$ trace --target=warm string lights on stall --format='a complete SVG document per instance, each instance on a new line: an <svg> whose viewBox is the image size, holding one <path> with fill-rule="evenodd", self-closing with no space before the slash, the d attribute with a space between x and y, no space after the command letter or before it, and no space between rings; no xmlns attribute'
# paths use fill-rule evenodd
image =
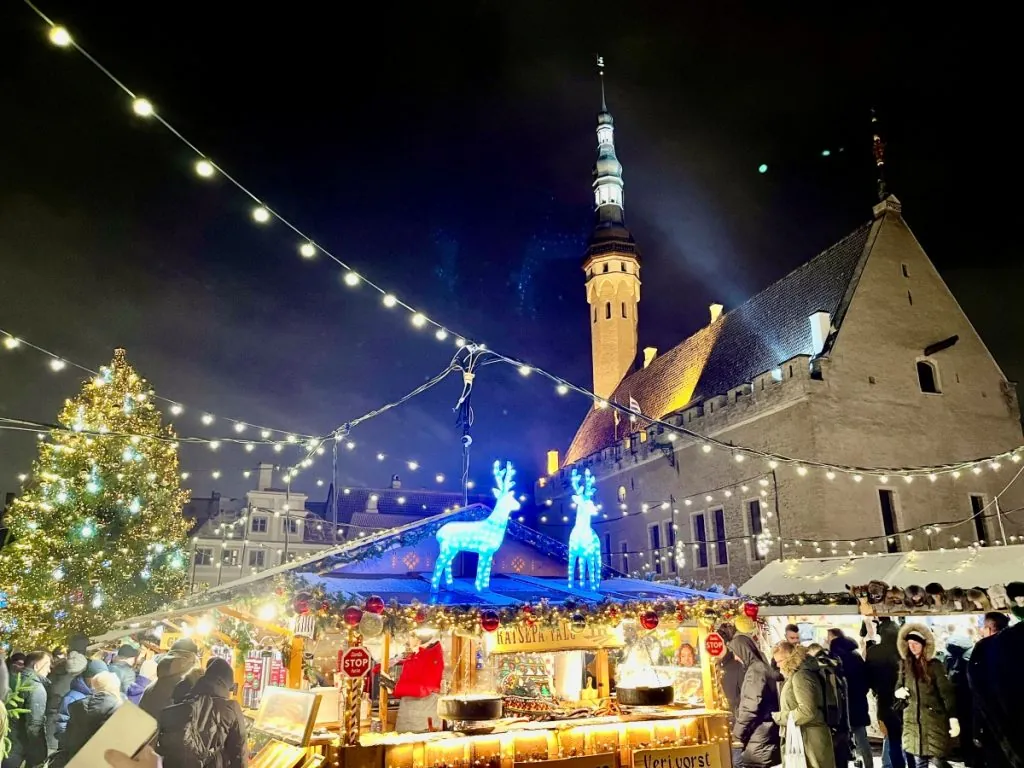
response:
<svg viewBox="0 0 1024 768"><path fill-rule="evenodd" d="M431 329L438 342L453 342L459 349L470 343L467 337L453 332L449 327L402 300L355 269L305 232L235 178L164 118L151 101L137 94L76 42L68 30L51 19L29 0L24 0L47 26L49 41L57 47L75 50L94 66L130 99L132 111L137 117L157 122L189 149L195 155L194 170L199 178L209 179L220 175L253 202L251 216L254 223L263 226L275 221L283 225L297 237L297 249L300 257L307 260L322 255L342 267L344 283L351 288L366 286L380 295L382 306L387 309L400 308L408 313L410 324L414 329ZM1024 446L991 456L951 464L911 467L881 467L842 465L817 460L796 458L736 445L697 433L662 419L646 416L611 400L599 397L592 391L523 361L491 351L495 358L516 367L524 377L536 373L552 382L558 395L576 392L586 397L600 409L614 409L632 421L639 420L650 426L656 425L673 435L684 437L696 442L706 453L716 449L730 452L738 462L752 457L766 461L773 470L782 465L793 466L799 476L806 476L811 469L821 470L830 481L841 473L859 482L869 475L887 483L889 475L901 477L908 483L919 477L934 481L939 475L954 475L965 471L980 472L986 467L995 469L1002 460L1020 461ZM58 371L67 362L52 354L51 367ZM18 343L17 337L7 336L7 346Z"/></svg>

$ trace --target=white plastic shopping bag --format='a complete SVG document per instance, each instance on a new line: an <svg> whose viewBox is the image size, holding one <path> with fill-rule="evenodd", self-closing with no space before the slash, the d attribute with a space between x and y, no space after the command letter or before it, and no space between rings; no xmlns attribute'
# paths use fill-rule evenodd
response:
<svg viewBox="0 0 1024 768"><path fill-rule="evenodd" d="M794 715L790 712L786 728L785 745L783 757L783 768L807 768L807 764L804 749L801 730L794 720Z"/></svg>

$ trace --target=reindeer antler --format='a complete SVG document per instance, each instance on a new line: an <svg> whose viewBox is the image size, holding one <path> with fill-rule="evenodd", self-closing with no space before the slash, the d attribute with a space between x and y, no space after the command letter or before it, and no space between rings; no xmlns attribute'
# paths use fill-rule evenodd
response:
<svg viewBox="0 0 1024 768"><path fill-rule="evenodd" d="M596 490L596 479L589 469L588 467L585 471L585 483L584 496L587 501L592 499Z"/></svg>
<svg viewBox="0 0 1024 768"><path fill-rule="evenodd" d="M583 487L580 481L580 475L577 469L573 467L570 478L574 494L577 495L582 496L583 492Z"/></svg>
<svg viewBox="0 0 1024 768"><path fill-rule="evenodd" d="M515 471L511 462L507 460L505 469L500 469L500 461L495 460L493 472L497 484L493 491L496 499L500 499L503 496L511 493L514 486L514 479Z"/></svg>

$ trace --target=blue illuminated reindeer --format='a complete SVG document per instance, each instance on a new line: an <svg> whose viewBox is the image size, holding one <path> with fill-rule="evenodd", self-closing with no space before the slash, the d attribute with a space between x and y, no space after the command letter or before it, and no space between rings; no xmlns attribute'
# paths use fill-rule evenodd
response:
<svg viewBox="0 0 1024 768"><path fill-rule="evenodd" d="M591 518L598 514L593 498L595 491L595 478L587 468L582 478L574 467L570 476L574 493L573 500L576 506L576 515L575 522L569 537L568 550L568 587L572 587L578 564L579 568L579 587L588 586L591 591L597 591L600 585L601 571L601 546L599 537L591 526Z"/></svg>
<svg viewBox="0 0 1024 768"><path fill-rule="evenodd" d="M496 500L493 510L487 518L477 521L456 521L447 523L440 527L436 535L440 550L431 581L431 592L438 592L443 574L449 587L453 584L452 561L461 552L476 552L478 557L475 587L478 592L488 589L493 558L503 541L510 514L521 507L513 492L515 471L509 461L504 470L500 470L500 462L495 460L493 472L497 486L493 490Z"/></svg>

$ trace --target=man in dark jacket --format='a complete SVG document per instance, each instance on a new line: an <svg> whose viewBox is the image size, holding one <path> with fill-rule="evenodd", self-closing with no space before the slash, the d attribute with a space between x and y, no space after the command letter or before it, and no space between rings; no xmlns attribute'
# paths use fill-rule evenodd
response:
<svg viewBox="0 0 1024 768"><path fill-rule="evenodd" d="M90 659L81 674L72 680L70 689L61 700L54 722L53 729L54 736L59 744L68 725L70 717L71 706L76 702L86 698L93 693L93 679L109 670L105 663L97 659Z"/></svg>
<svg viewBox="0 0 1024 768"><path fill-rule="evenodd" d="M974 697L975 707L974 711L975 729L980 737L980 755L978 764L990 768L1024 768L1024 701L1019 694L1024 688L1024 664L1020 663L1024 656L1024 583L1013 582L1006 585L1008 598L1016 604L1011 610L1020 621L1011 627L984 638L974 647L968 669L970 687Z"/></svg>
<svg viewBox="0 0 1024 768"><path fill-rule="evenodd" d="M238 703L231 696L234 685L234 671L224 659L214 658L209 663L203 676L198 680L185 701L164 709L159 719L160 727L157 752L163 756L166 765L187 767L201 765L205 768L247 768L246 730L244 716ZM190 732L198 735L201 743L190 742ZM209 756L209 761L196 757L200 755Z"/></svg>
<svg viewBox="0 0 1024 768"><path fill-rule="evenodd" d="M779 763L779 731L772 718L772 713L779 710L779 701L775 684L768 664L751 638L738 633L729 644L729 649L739 663L743 665L744 672L733 727L733 738L742 744L742 749L733 761L736 768L765 768Z"/></svg>
<svg viewBox="0 0 1024 768"><path fill-rule="evenodd" d="M136 680L136 671L134 666L139 653L138 649L129 644L123 644L119 649L114 660L110 665L110 670L119 678L122 694L127 694L128 690Z"/></svg>
<svg viewBox="0 0 1024 768"><path fill-rule="evenodd" d="M175 702L176 688L179 690L177 701L181 700L202 673L198 666L198 648L194 642L186 638L175 642L168 653L158 662L156 679L143 694L139 704L142 709L158 720L163 709ZM188 685L179 688L183 682Z"/></svg>
<svg viewBox="0 0 1024 768"><path fill-rule="evenodd" d="M906 760L902 745L902 715L894 710L894 694L899 676L900 658L897 645L899 627L891 619L883 618L878 626L879 643L867 648L865 664L866 675L869 689L876 696L876 714L884 734L882 757L883 768L906 768Z"/></svg>
<svg viewBox="0 0 1024 768"><path fill-rule="evenodd" d="M20 768L23 762L30 768L34 768L45 763L48 755L45 733L45 714L47 698L47 676L50 670L50 657L46 651L35 651L26 655L24 669L20 674L20 683L22 687L29 686L22 692L23 700L19 706L27 711L14 720L10 726L11 752L2 762L2 768ZM12 676L10 686L12 690L17 689L19 683L18 676Z"/></svg>
<svg viewBox="0 0 1024 768"><path fill-rule="evenodd" d="M50 683L46 708L46 734L48 749L51 755L58 749L56 734L58 715L63 699L71 689L72 681L84 672L88 660L87 656L88 638L83 635L75 635L69 641L69 651L66 657L54 665L49 677Z"/></svg>
<svg viewBox="0 0 1024 768"><path fill-rule="evenodd" d="M829 653L839 659L845 677L850 731L863 768L873 768L873 758L867 731L870 720L868 701L868 684L865 663L859 652L857 642L851 638L845 636L841 629L829 629Z"/></svg>

